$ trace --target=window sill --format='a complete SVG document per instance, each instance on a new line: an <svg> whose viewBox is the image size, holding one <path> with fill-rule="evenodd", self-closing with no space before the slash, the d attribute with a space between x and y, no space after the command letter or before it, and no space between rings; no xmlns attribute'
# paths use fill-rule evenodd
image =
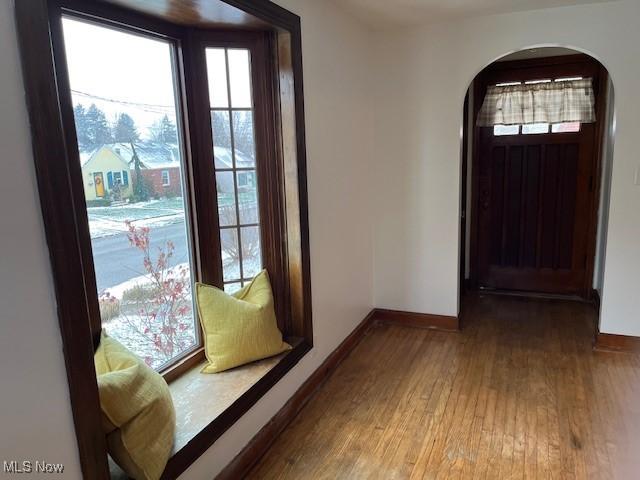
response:
<svg viewBox="0 0 640 480"><path fill-rule="evenodd" d="M171 392L176 412L176 433L173 454L177 453L183 448L201 431L226 410L285 357L286 353L280 355L216 374L204 374L200 372L207 362L202 362L184 374L169 385Z"/></svg>
<svg viewBox="0 0 640 480"><path fill-rule="evenodd" d="M287 340L294 348L289 352L217 374L201 374L200 371L206 362L200 362L169 384L176 412L176 433L172 457L169 460L163 478L168 479L176 478L205 451L299 361L312 347L301 338L288 338ZM111 479L124 480L129 477L109 459Z"/></svg>

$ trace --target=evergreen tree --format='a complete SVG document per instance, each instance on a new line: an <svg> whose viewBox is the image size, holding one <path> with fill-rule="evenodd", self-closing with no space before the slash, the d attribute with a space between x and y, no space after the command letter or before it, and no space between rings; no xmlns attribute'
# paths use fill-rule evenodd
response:
<svg viewBox="0 0 640 480"><path fill-rule="evenodd" d="M139 141L140 137L132 117L125 113L120 113L117 117L113 132L113 140L117 143L127 143Z"/></svg>
<svg viewBox="0 0 640 480"><path fill-rule="evenodd" d="M85 116L87 137L88 141L90 147L98 147L105 144L113 143L112 133L105 115L103 111L98 108L93 103L86 112Z"/></svg>
<svg viewBox="0 0 640 480"><path fill-rule="evenodd" d="M77 138L79 145L81 150L87 149L90 145L90 140L88 136L87 125L86 110L82 104L79 104L74 107L74 115Z"/></svg>
<svg viewBox="0 0 640 480"><path fill-rule="evenodd" d="M155 142L167 144L173 144L177 143L178 136L177 129L175 125L169 118L165 113L162 119L154 123L151 129L152 134L152 138Z"/></svg>
<svg viewBox="0 0 640 480"><path fill-rule="evenodd" d="M134 168L133 195L133 202L140 202L149 200L151 193L151 188L146 179L143 175L142 172L141 162L137 154L134 144L131 142L131 147L133 155L132 160Z"/></svg>

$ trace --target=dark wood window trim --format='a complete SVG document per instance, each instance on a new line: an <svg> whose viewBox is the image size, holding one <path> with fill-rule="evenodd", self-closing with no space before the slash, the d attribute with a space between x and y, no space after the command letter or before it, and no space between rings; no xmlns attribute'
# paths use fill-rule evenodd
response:
<svg viewBox="0 0 640 480"><path fill-rule="evenodd" d="M597 241L597 218L600 194L602 151L602 145L606 120L604 116L606 105L606 89L608 74L606 68L593 58L584 54L500 62L495 62L479 73L474 82L474 120L478 115L488 86L508 82L522 82L536 79L570 77L590 77L594 79L594 92L596 96L596 110L595 139L592 159L594 176L591 189L588 209L589 227L586 250L587 254L585 280L581 294L583 299L590 299L592 294L592 283ZM470 247L470 276L469 283L471 288L478 288L478 216L479 188L479 173L477 168L473 168L472 174ZM473 146L473 165L478 164L480 145L480 127L475 126L471 131ZM501 141L508 142L515 136L498 137ZM560 138L574 133L555 133ZM523 141L521 135L517 135L519 141ZM535 135L525 135L525 137L535 137Z"/></svg>
<svg viewBox="0 0 640 480"><path fill-rule="evenodd" d="M266 0L213 0L220 5L221 18L209 18L190 2L174 2L176 8L168 12L154 12L153 3L125 0L99 1L57 0L22 0L16 3L16 15L39 192L51 262L73 415L84 478L107 479L109 474L92 353L99 339L100 325L86 209L82 185L69 84L66 72L60 17L63 9L123 28L179 42L179 87L182 92L183 134L187 156L186 176L191 188L200 194L189 200L194 218L193 247L202 269L197 273L202 281L221 285L221 264L210 256L220 249L217 228L217 208L215 188L211 188L212 154L210 123L198 118L206 94L206 68L193 52L216 35L210 29L244 29L243 38L252 37L256 48L262 52L261 63L266 80L258 83L263 100L259 103L266 127L256 130L256 141L275 146L268 150L269 169L259 166L260 174L272 177L260 191L261 216L279 236L263 237L263 252L280 252L264 262L275 272L274 295L278 300L278 317L284 332L295 347L277 365L170 459L163 478L175 478L203 453L312 348L311 303L300 17ZM164 374L169 381L202 360L204 352L199 348ZM232 42L235 34L230 31L219 37ZM197 249L198 245L210 245L211 249Z"/></svg>

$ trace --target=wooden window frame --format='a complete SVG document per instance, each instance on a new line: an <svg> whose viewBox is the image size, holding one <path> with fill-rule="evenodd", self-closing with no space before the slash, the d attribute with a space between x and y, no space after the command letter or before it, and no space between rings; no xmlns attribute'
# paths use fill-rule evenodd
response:
<svg viewBox="0 0 640 480"><path fill-rule="evenodd" d="M262 235L263 261L271 273L279 325L294 348L268 372L170 459L162 478L176 478L292 368L313 346L312 328L301 35L300 17L266 0L217 0L222 17L214 20L189 12L192 2L175 2L179 7L174 12L158 14L151 3L132 0L23 0L16 2L15 11L40 198L53 275L73 415L83 476L97 480L109 478L106 443L103 432L93 353L98 344L101 329L91 246L71 100L62 33L62 15L67 12L104 24L179 43L177 62L182 135L186 154L185 175L190 188L185 191L193 228L192 248L198 259L197 279L221 286L222 274L217 203L213 173L213 153L207 89L205 63L195 52L207 42L245 42L249 36L262 51L263 80L253 85L261 101L256 103L255 115L263 115L262 128L256 128L256 144L269 145L262 160L257 160L258 179L264 174L266 188L259 188L260 220L270 227ZM204 359L204 351L200 347L163 374L169 382ZM222 31L231 28L242 32Z"/></svg>

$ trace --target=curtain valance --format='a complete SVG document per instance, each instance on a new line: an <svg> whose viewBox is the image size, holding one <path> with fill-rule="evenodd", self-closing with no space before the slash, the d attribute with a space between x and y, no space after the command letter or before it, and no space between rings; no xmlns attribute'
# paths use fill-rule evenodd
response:
<svg viewBox="0 0 640 480"><path fill-rule="evenodd" d="M489 86L477 120L477 126L513 125L543 123L557 123L572 122L591 123L595 122L595 100L591 78L585 79L511 85Z"/></svg>

